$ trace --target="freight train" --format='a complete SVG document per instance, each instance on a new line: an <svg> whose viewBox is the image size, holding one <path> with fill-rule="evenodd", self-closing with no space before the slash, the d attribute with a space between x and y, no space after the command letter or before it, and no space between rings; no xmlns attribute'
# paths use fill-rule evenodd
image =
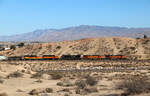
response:
<svg viewBox="0 0 150 96"><path fill-rule="evenodd" d="M7 60L126 60L127 59L126 56L122 55L61 55L63 56L49 55L38 56L34 55L26 55L24 56L16 56L8 57Z"/></svg>

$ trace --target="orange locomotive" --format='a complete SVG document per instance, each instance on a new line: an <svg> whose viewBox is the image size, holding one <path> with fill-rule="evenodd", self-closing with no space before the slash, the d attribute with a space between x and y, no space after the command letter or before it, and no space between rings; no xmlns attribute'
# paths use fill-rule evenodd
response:
<svg viewBox="0 0 150 96"><path fill-rule="evenodd" d="M54 60L59 59L59 56L51 55L43 55L42 57L34 55L29 55L31 56L25 56L23 57L25 61L26 60Z"/></svg>
<svg viewBox="0 0 150 96"><path fill-rule="evenodd" d="M8 60L126 60L127 59L126 56L122 55L81 55L83 56L79 55L64 55L60 56L52 55L45 55L41 56L31 55L26 55L24 56L20 56L8 57Z"/></svg>
<svg viewBox="0 0 150 96"><path fill-rule="evenodd" d="M83 55L83 59L104 59L104 56L96 55Z"/></svg>

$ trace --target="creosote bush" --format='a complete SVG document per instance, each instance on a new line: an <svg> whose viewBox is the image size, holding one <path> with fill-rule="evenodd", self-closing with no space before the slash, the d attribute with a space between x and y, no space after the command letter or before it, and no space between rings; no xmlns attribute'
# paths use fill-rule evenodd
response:
<svg viewBox="0 0 150 96"><path fill-rule="evenodd" d="M10 73L7 77L7 78L14 77L14 78L23 77L23 73L19 72L20 71L16 71L12 73Z"/></svg>
<svg viewBox="0 0 150 96"><path fill-rule="evenodd" d="M24 45L24 43L19 43L18 45L19 47L23 47Z"/></svg>
<svg viewBox="0 0 150 96"><path fill-rule="evenodd" d="M94 77L90 76L89 76L87 77L86 78L86 83L91 86L92 86L96 85L98 81L97 80L96 81Z"/></svg>
<svg viewBox="0 0 150 96"><path fill-rule="evenodd" d="M75 83L77 87L82 89L86 87L86 84L85 80L78 80L80 81L76 81L76 83Z"/></svg>
<svg viewBox="0 0 150 96"><path fill-rule="evenodd" d="M96 86L98 82L94 77L87 75L82 79L78 80L77 80L75 84L77 86L76 91L75 89L76 94L87 95L88 93L97 92L98 92L97 86Z"/></svg>
<svg viewBox="0 0 150 96"><path fill-rule="evenodd" d="M44 82L40 79L39 79L36 81L34 82L40 83Z"/></svg>
<svg viewBox="0 0 150 96"><path fill-rule="evenodd" d="M99 82L93 77L88 75L84 77L85 79L78 80L77 79L76 84L79 88L83 88L88 85L93 86L97 84Z"/></svg>
<svg viewBox="0 0 150 96"><path fill-rule="evenodd" d="M148 79L143 76L129 76L131 77L127 78L120 83L117 87L119 89L124 89L125 92L123 94L129 95L132 94L138 94L146 92L150 92L150 82L149 82L146 80Z"/></svg>
<svg viewBox="0 0 150 96"><path fill-rule="evenodd" d="M59 86L67 87L74 86L74 83L69 80L64 80L62 81L57 83L58 87Z"/></svg>
<svg viewBox="0 0 150 96"><path fill-rule="evenodd" d="M51 88L46 88L42 89L34 89L29 92L30 95L38 95L39 96L39 94L44 93L52 93L53 91L53 89Z"/></svg>
<svg viewBox="0 0 150 96"><path fill-rule="evenodd" d="M57 80L62 78L63 76L63 74L59 72L52 72L48 74L52 76L52 79Z"/></svg>
<svg viewBox="0 0 150 96"><path fill-rule="evenodd" d="M43 77L41 76L44 75L40 72L38 72L34 74L30 77L33 78L39 79Z"/></svg>

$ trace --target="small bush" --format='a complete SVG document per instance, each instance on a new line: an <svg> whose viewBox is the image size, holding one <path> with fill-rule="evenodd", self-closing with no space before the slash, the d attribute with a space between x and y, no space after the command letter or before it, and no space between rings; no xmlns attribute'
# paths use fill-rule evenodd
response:
<svg viewBox="0 0 150 96"><path fill-rule="evenodd" d="M7 77L7 78L14 77L14 78L23 77L23 73L16 71L12 73L10 73Z"/></svg>
<svg viewBox="0 0 150 96"><path fill-rule="evenodd" d="M7 93L0 93L0 96L8 96Z"/></svg>
<svg viewBox="0 0 150 96"><path fill-rule="evenodd" d="M42 83L43 81L39 79L36 81L34 81L38 83Z"/></svg>
<svg viewBox="0 0 150 96"><path fill-rule="evenodd" d="M65 93L64 96L71 96L67 93Z"/></svg>
<svg viewBox="0 0 150 96"><path fill-rule="evenodd" d="M74 86L74 83L69 80L65 80L61 82L58 82L57 85L60 86L67 87Z"/></svg>
<svg viewBox="0 0 150 96"><path fill-rule="evenodd" d="M51 88L46 88L45 91L47 93L52 93L53 91L53 89Z"/></svg>
<svg viewBox="0 0 150 96"><path fill-rule="evenodd" d="M55 72L48 74L52 76L52 79L57 80L62 78L63 76L63 74L59 72Z"/></svg>
<svg viewBox="0 0 150 96"><path fill-rule="evenodd" d="M80 89L76 88L75 92L77 93L75 94L79 94L82 95L87 96L88 92L83 89Z"/></svg>
<svg viewBox="0 0 150 96"><path fill-rule="evenodd" d="M29 94L32 95L38 95L40 92L38 90L34 89L30 91Z"/></svg>
<svg viewBox="0 0 150 96"><path fill-rule="evenodd" d="M136 39L140 39L138 36Z"/></svg>
<svg viewBox="0 0 150 96"><path fill-rule="evenodd" d="M86 79L86 83L91 86L93 86L97 84L97 81L95 80L96 79L90 76L89 75Z"/></svg>
<svg viewBox="0 0 150 96"><path fill-rule="evenodd" d="M18 45L19 47L23 47L24 45L24 43L19 43Z"/></svg>
<svg viewBox="0 0 150 96"><path fill-rule="evenodd" d="M59 86L63 86L63 83L62 82L58 82L57 85Z"/></svg>
<svg viewBox="0 0 150 96"><path fill-rule="evenodd" d="M75 93L76 91L76 95L77 94L85 95L89 93L98 92L98 90L96 86L92 87L94 86L87 86L83 88L76 88Z"/></svg>
<svg viewBox="0 0 150 96"><path fill-rule="evenodd" d="M53 89L51 88L46 88L42 89L34 89L29 92L30 95L38 95L42 93L52 93L53 91Z"/></svg>
<svg viewBox="0 0 150 96"><path fill-rule="evenodd" d="M19 89L17 90L15 91L17 92L25 92L23 90Z"/></svg>
<svg viewBox="0 0 150 96"><path fill-rule="evenodd" d="M81 92L79 88L76 88L75 92L77 93L75 94L80 94L80 92Z"/></svg>
<svg viewBox="0 0 150 96"><path fill-rule="evenodd" d="M150 82L146 81L148 80L142 76L132 76L128 78L126 78L123 82L122 80L121 84L119 84L117 88L122 89L126 90L125 91L124 95L125 94L139 94L145 92L149 92L150 90Z"/></svg>
<svg viewBox="0 0 150 96"><path fill-rule="evenodd" d="M35 78L38 79L42 78L42 76L43 74L39 72L36 73L31 76L31 78Z"/></svg>
<svg viewBox="0 0 150 96"><path fill-rule="evenodd" d="M57 46L56 49L61 49L61 46Z"/></svg>
<svg viewBox="0 0 150 96"><path fill-rule="evenodd" d="M85 91L89 93L95 92L99 92L98 91L97 87L88 87L83 89L85 90Z"/></svg>
<svg viewBox="0 0 150 96"><path fill-rule="evenodd" d="M4 80L0 79L0 82L1 84L4 83Z"/></svg>
<svg viewBox="0 0 150 96"><path fill-rule="evenodd" d="M67 88L66 88L61 91L65 92L69 92L71 91Z"/></svg>
<svg viewBox="0 0 150 96"><path fill-rule="evenodd" d="M77 87L82 89L86 87L86 83L85 80L79 80L81 81L76 81L76 83L74 83L78 86Z"/></svg>
<svg viewBox="0 0 150 96"><path fill-rule="evenodd" d="M16 46L15 45L11 45L10 48L11 49L15 50L16 48Z"/></svg>

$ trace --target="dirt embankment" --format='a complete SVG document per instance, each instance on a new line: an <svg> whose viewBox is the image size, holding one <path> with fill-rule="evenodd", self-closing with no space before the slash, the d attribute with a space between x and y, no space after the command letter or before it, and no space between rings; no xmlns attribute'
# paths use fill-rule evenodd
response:
<svg viewBox="0 0 150 96"><path fill-rule="evenodd" d="M32 55L58 55L69 54L76 55L74 54L89 55L106 55L110 54L117 55L119 54L133 56L140 55L139 58L148 59L149 59L150 55L150 39L139 39L120 37L114 37L112 38L94 38L84 39L72 41L64 41L52 43L44 43L32 44L28 44L21 48L17 48L16 50L11 50L0 52L0 54L2 54L6 56L15 56Z"/></svg>

